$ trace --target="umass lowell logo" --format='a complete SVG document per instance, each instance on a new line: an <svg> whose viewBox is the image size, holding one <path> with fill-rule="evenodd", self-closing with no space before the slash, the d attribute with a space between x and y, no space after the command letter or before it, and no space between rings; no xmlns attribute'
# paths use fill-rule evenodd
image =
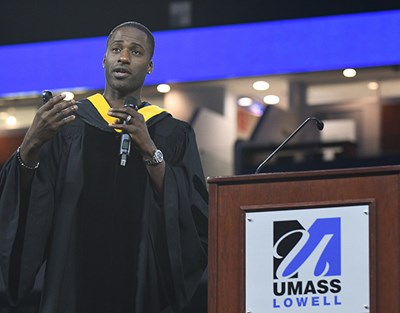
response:
<svg viewBox="0 0 400 313"><path fill-rule="evenodd" d="M339 297L341 289L341 235L340 218L318 218L310 226L304 227L298 220L280 221L274 222L273 288L274 296L272 308L311 307L324 307L341 305Z"/></svg>

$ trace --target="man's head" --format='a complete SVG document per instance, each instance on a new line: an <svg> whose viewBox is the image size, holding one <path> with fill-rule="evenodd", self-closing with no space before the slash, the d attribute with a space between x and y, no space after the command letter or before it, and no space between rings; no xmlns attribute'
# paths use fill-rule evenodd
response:
<svg viewBox="0 0 400 313"><path fill-rule="evenodd" d="M148 29L140 23L134 22L126 22L115 27L111 32L107 40L107 49L103 61L103 67L105 68L106 82L105 94L109 95L111 94L118 95L118 97L123 97L134 94L140 97L140 91L145 79L146 75L151 73L153 69L152 57L154 52L154 37Z"/></svg>
<svg viewBox="0 0 400 313"><path fill-rule="evenodd" d="M153 57L155 46L155 40L153 35L149 29L147 27L140 23L132 21L128 21L118 25L109 33L107 40L107 48L110 41L110 40L115 32L117 30L123 27L130 27L135 28L142 31L147 35L150 45L151 58L152 57Z"/></svg>

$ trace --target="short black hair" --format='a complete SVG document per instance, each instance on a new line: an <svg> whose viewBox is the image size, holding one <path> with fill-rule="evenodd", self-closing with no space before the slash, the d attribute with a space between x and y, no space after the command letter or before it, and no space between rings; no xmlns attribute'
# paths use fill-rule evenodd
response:
<svg viewBox="0 0 400 313"><path fill-rule="evenodd" d="M150 54L151 58L153 57L155 46L155 41L154 37L152 33L147 27L142 24L138 22L132 21L127 21L129 22L125 22L118 25L113 29L111 31L108 36L107 41L107 49L108 47L109 41L110 39L117 30L123 27L132 27L138 29L142 31L146 34L148 39L150 43Z"/></svg>

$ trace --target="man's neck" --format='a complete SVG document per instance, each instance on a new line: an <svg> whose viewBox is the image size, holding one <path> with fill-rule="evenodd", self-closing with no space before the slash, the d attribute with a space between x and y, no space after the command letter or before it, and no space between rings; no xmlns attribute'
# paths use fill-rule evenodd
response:
<svg viewBox="0 0 400 313"><path fill-rule="evenodd" d="M136 93L130 94L125 94L123 95L119 93L110 93L105 91L103 94L103 96L112 108L116 108L121 107L124 105L125 99L129 96L133 97L138 100L136 101L139 103L141 103L141 99L140 94L138 96Z"/></svg>

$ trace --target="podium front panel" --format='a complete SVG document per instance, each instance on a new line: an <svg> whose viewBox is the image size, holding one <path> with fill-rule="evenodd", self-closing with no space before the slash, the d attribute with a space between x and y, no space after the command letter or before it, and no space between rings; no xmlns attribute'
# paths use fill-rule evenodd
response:
<svg viewBox="0 0 400 313"><path fill-rule="evenodd" d="M245 212L245 300L246 312L257 313L271 312L278 313L296 313L300 312L315 313L340 313L369 312L370 303L369 240L369 205L358 205L354 206L338 206L319 208L289 208L259 211L253 211L249 208L244 208Z"/></svg>
<svg viewBox="0 0 400 313"><path fill-rule="evenodd" d="M209 266L208 270L209 290L209 313L227 313L246 312L246 254L245 217L252 209L253 212L269 210L289 210L295 208L308 209L328 207L351 207L359 205L368 205L369 209L369 302L369 313L400 313L400 298L398 294L400 285L400 166L385 166L382 167L285 173L264 174L209 178L210 207L209 216ZM266 307L265 312L275 312ZM364 309L357 312L368 312Z"/></svg>

